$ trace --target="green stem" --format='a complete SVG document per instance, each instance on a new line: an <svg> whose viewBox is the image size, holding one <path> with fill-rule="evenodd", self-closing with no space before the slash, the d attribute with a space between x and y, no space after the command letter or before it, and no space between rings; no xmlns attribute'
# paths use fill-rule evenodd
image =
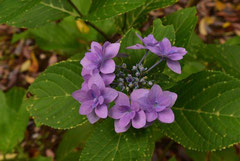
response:
<svg viewBox="0 0 240 161"><path fill-rule="evenodd" d="M96 26L90 22L88 21L84 21L85 23L93 28L98 32L107 40L109 40L109 37L100 29ZM68 2L74 9L79 15L81 19L83 16L83 15L80 11L71 0L68 0Z"/></svg>

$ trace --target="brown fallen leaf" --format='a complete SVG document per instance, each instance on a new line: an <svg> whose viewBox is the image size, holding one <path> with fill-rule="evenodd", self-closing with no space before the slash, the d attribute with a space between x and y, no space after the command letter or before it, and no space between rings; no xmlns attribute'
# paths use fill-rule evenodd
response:
<svg viewBox="0 0 240 161"><path fill-rule="evenodd" d="M35 78L27 75L25 78L26 82L30 84L32 84L34 82Z"/></svg>
<svg viewBox="0 0 240 161"><path fill-rule="evenodd" d="M29 71L35 73L37 72L39 68L39 64L34 52L32 50L31 55L31 66L29 67Z"/></svg>

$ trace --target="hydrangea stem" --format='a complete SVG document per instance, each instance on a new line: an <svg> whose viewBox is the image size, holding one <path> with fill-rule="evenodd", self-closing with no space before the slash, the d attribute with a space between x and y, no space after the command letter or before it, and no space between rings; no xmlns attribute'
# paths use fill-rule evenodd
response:
<svg viewBox="0 0 240 161"><path fill-rule="evenodd" d="M158 61L145 72L147 73L155 67L160 63L162 62L162 59L161 59Z"/></svg>
<svg viewBox="0 0 240 161"><path fill-rule="evenodd" d="M90 22L88 21L84 21L85 23L93 28L98 32L107 40L109 40L109 37L100 29L96 26ZM83 15L71 0L68 0L68 2L79 15L81 19L83 16Z"/></svg>
<svg viewBox="0 0 240 161"><path fill-rule="evenodd" d="M146 57L148 53L149 50L146 50L146 52L138 64L139 66L141 64Z"/></svg>

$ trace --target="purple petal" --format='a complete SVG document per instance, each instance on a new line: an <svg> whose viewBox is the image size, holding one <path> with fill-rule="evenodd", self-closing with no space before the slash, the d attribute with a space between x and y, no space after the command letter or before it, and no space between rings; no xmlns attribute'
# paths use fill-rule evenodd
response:
<svg viewBox="0 0 240 161"><path fill-rule="evenodd" d="M171 50L171 43L167 38L163 38L163 40L159 43L160 49L161 47L161 52L165 54L169 53Z"/></svg>
<svg viewBox="0 0 240 161"><path fill-rule="evenodd" d="M147 49L148 49L153 53L159 56L163 56L162 52L161 54L161 48L160 50L159 46L148 46Z"/></svg>
<svg viewBox="0 0 240 161"><path fill-rule="evenodd" d="M115 89L108 87L104 89L103 92L104 102L107 104L111 102L117 98L118 94L118 93Z"/></svg>
<svg viewBox="0 0 240 161"><path fill-rule="evenodd" d="M101 64L100 71L105 74L113 73L115 70L115 62L111 59L107 59L109 60L106 60Z"/></svg>
<svg viewBox="0 0 240 161"><path fill-rule="evenodd" d="M100 92L101 94L100 90L96 84L93 84L91 87L91 91L89 91L93 93L92 94L96 97L100 96Z"/></svg>
<svg viewBox="0 0 240 161"><path fill-rule="evenodd" d="M86 81L85 81L82 83L81 90L86 91L90 90L89 89L88 86L88 82Z"/></svg>
<svg viewBox="0 0 240 161"><path fill-rule="evenodd" d="M104 104L102 105L98 106L95 108L95 112L98 117L103 118L107 118L108 113L108 109L106 104Z"/></svg>
<svg viewBox="0 0 240 161"><path fill-rule="evenodd" d="M111 44L110 44L105 48L104 53L104 58L107 59L111 59L117 56L118 52L120 48L120 43L113 43Z"/></svg>
<svg viewBox="0 0 240 161"><path fill-rule="evenodd" d="M137 45L130 46L125 49L146 49L146 47L140 44L135 44Z"/></svg>
<svg viewBox="0 0 240 161"><path fill-rule="evenodd" d="M151 122L157 119L158 115L155 111L151 111L153 112L146 112L145 115L146 113L146 118L147 122Z"/></svg>
<svg viewBox="0 0 240 161"><path fill-rule="evenodd" d="M153 103L157 100L158 96L159 98L162 92L162 90L160 86L156 84L154 84L149 92L148 97L149 101L152 103Z"/></svg>
<svg viewBox="0 0 240 161"><path fill-rule="evenodd" d="M132 101L139 101L137 100L144 98L142 97L146 97L149 92L149 90L145 89L137 89L133 91L130 96Z"/></svg>
<svg viewBox="0 0 240 161"><path fill-rule="evenodd" d="M96 64L93 62L87 59L86 56L80 61L80 63L84 68L88 70L92 70L96 68L97 68L97 64Z"/></svg>
<svg viewBox="0 0 240 161"><path fill-rule="evenodd" d="M149 34L148 36L143 39L143 43L147 46L152 46L157 44L158 43L152 34Z"/></svg>
<svg viewBox="0 0 240 161"><path fill-rule="evenodd" d="M73 98L78 101L80 102L84 102L90 100L91 99L87 93L87 92L81 89L79 90L78 90L72 93Z"/></svg>
<svg viewBox="0 0 240 161"><path fill-rule="evenodd" d="M96 115L94 111L92 112L91 113L87 115L87 117L90 123L93 124L99 120L100 118Z"/></svg>
<svg viewBox="0 0 240 161"><path fill-rule="evenodd" d="M167 58L172 60L175 61L183 59L183 56L177 53L173 53L175 54L171 54L167 55Z"/></svg>
<svg viewBox="0 0 240 161"><path fill-rule="evenodd" d="M95 85L93 84L97 85L100 90L105 88L105 85L103 80L99 74L97 73L96 73L93 75L92 76L89 80L88 83L88 87L90 88L93 86L91 85Z"/></svg>
<svg viewBox="0 0 240 161"><path fill-rule="evenodd" d="M131 124L129 123L127 126L123 127L119 126L119 120L115 120L114 122L115 132L118 133L126 132L129 128Z"/></svg>
<svg viewBox="0 0 240 161"><path fill-rule="evenodd" d="M94 104L93 100L88 100L90 101L86 101L82 103L80 107L79 112L81 115L86 115L92 112L93 109L92 106Z"/></svg>
<svg viewBox="0 0 240 161"><path fill-rule="evenodd" d="M111 118L118 119L122 118L125 114L130 108L125 106L120 106L116 105L112 107L109 111L109 115Z"/></svg>
<svg viewBox="0 0 240 161"><path fill-rule="evenodd" d="M125 106L130 107L130 104L129 97L125 94L121 92L120 91L116 100L115 99L115 104L116 104L120 106Z"/></svg>
<svg viewBox="0 0 240 161"><path fill-rule="evenodd" d="M183 56L188 52L184 49L186 48L178 47L172 47L171 50L172 51L175 53L177 53Z"/></svg>
<svg viewBox="0 0 240 161"><path fill-rule="evenodd" d="M162 93L157 99L158 100L156 100L159 106L163 106L166 107L170 106L172 102L172 98L168 95L166 95Z"/></svg>
<svg viewBox="0 0 240 161"><path fill-rule="evenodd" d="M136 36L143 42L143 38L137 33L136 32Z"/></svg>
<svg viewBox="0 0 240 161"><path fill-rule="evenodd" d="M175 103L177 99L177 97L178 97L176 93L171 92L167 91L164 91L163 94L164 95L171 97L171 102L169 106L167 107L172 107Z"/></svg>
<svg viewBox="0 0 240 161"><path fill-rule="evenodd" d="M169 108L168 108L163 111L159 113L158 114L158 118L160 122L167 123L172 123L174 120L175 119L173 111Z"/></svg>
<svg viewBox="0 0 240 161"><path fill-rule="evenodd" d="M177 61L173 61L169 59L167 59L167 66L173 71L179 74L181 74L181 67L179 62Z"/></svg>
<svg viewBox="0 0 240 161"><path fill-rule="evenodd" d="M115 74L113 73L109 74L101 74L101 76L106 86L110 85L114 80L115 78Z"/></svg>
<svg viewBox="0 0 240 161"><path fill-rule="evenodd" d="M125 127L130 123L131 119L135 116L135 112L127 112L129 113L125 113L125 114L121 119L120 117L119 123L119 127Z"/></svg>
<svg viewBox="0 0 240 161"><path fill-rule="evenodd" d="M92 41L91 46L91 50L90 48L91 52L97 53L99 51L94 50L97 48L101 50L102 50L102 47L98 42Z"/></svg>
<svg viewBox="0 0 240 161"><path fill-rule="evenodd" d="M135 128L141 128L145 126L146 122L146 116L144 112L145 111L140 110L142 111L136 112L136 114L132 121L132 126Z"/></svg>

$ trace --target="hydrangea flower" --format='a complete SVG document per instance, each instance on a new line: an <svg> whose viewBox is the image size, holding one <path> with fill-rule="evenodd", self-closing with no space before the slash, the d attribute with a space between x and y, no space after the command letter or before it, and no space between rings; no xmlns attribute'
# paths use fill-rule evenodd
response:
<svg viewBox="0 0 240 161"><path fill-rule="evenodd" d="M80 109L79 112L81 115L87 115L89 122L93 124L101 118L107 118L108 114L108 107L109 103L113 101L118 95L117 91L109 87L105 87L105 85L101 77L98 73L96 73L89 79L88 83L83 84L83 85L82 89L75 91L72 95L74 99L81 103Z"/></svg>
<svg viewBox="0 0 240 161"><path fill-rule="evenodd" d="M125 93L119 92L119 94L116 100L115 101L115 106L112 107L109 111L109 116L115 119L114 125L115 127L115 131L118 133L124 132L128 130L132 124L133 127L138 129L144 127L146 124L146 117L145 112L144 112L136 101L134 101L138 99L138 95L141 89L137 90L134 90L131 95L131 104L129 98Z"/></svg>
<svg viewBox="0 0 240 161"><path fill-rule="evenodd" d="M184 49L186 48L171 46L171 42L166 38L165 38L155 46L148 49L163 59L166 59L168 67L173 71L179 74L181 74L181 67L179 62L178 61L184 58L182 57L188 52Z"/></svg>
<svg viewBox="0 0 240 161"><path fill-rule="evenodd" d="M149 34L147 37L143 38L139 35L136 33L136 34L141 41L143 42L144 46L140 44L132 45L134 46L127 47L127 49L149 49L153 47L158 44L158 42L154 37L152 34Z"/></svg>
<svg viewBox="0 0 240 161"><path fill-rule="evenodd" d="M80 62L83 67L82 74L82 75L84 78L84 80L88 80L91 75L97 72L100 72L100 74L102 77L105 83L108 85L114 80L115 76L113 72L115 71L115 63L113 60L113 59L118 53L120 47L120 43L115 43L105 42L103 46L96 42L92 42L90 52L88 52L86 53L84 58Z"/></svg>
<svg viewBox="0 0 240 161"><path fill-rule="evenodd" d="M146 92L144 96L138 99L139 104L143 107L146 114L147 123L148 122L152 122L157 119L161 122L166 123L172 123L174 120L174 114L171 108L175 103L177 99L177 94L172 92L166 91L162 91L161 87L158 85L154 84L150 90Z"/></svg>
<svg viewBox="0 0 240 161"><path fill-rule="evenodd" d="M149 71L159 64L162 60L166 59L169 67L174 71L181 74L181 68L179 62L187 52L184 48L174 47L166 37L161 42L157 42L151 34L144 38L138 36L145 46L138 44L127 48L134 49L146 49L146 53L138 63L129 69L127 64L118 65L116 72L115 69L116 65L113 59L118 53L120 47L120 43L115 43L105 42L103 46L96 42L92 42L90 51L86 53L84 58L80 62L83 66L81 75L83 76L84 81L80 90L75 91L72 95L81 105L79 111L80 115L86 115L90 123L95 123L101 118L105 119L108 116L116 120L114 121L115 131L118 133L125 132L132 126L137 129L149 126L157 119L161 122L166 123L172 123L174 120L174 114L171 108L174 104L177 98L177 94L167 91L163 91L159 85L152 85L155 80L151 80L147 75ZM146 57L149 50L162 58L149 68L144 67L142 63ZM116 103L108 112L108 107L111 102ZM117 92L114 88L121 90L122 92ZM130 100L127 95L130 94ZM146 88L151 88L150 90Z"/></svg>

